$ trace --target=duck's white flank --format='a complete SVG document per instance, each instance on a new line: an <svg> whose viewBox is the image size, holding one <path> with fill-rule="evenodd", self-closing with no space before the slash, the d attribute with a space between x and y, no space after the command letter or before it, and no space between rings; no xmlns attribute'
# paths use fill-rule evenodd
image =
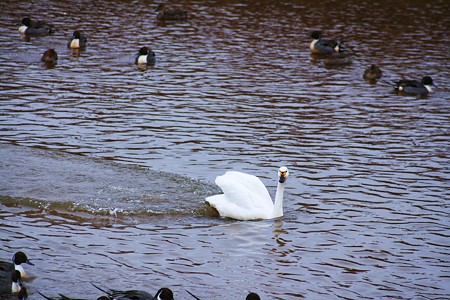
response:
<svg viewBox="0 0 450 300"><path fill-rule="evenodd" d="M146 64L147 62L147 56L149 55L140 55L138 59L138 64Z"/></svg>

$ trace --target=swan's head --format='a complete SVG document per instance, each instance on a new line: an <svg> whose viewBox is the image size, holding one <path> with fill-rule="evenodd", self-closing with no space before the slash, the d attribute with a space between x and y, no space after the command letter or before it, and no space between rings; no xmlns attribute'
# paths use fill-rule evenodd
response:
<svg viewBox="0 0 450 300"><path fill-rule="evenodd" d="M284 183L286 180L289 174L289 172L287 168L287 167L282 166L284 167L280 167L278 174L279 178L279 183Z"/></svg>

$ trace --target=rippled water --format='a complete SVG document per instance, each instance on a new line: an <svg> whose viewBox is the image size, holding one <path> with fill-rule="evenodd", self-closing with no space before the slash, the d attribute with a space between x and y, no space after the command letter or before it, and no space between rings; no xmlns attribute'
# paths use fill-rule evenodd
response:
<svg viewBox="0 0 450 300"><path fill-rule="evenodd" d="M0 19L0 257L7 260L20 248L36 263L28 269L33 277L26 282L31 299L38 298L37 290L52 296L62 293L91 299L100 295L90 283L122 289L141 288L153 293L161 286L171 286L177 299L191 299L186 289L203 299L244 299L247 292L255 291L265 299L384 299L436 299L450 297L449 202L450 113L448 32L450 28L449 1L337 1L257 1L182 1L168 5L189 10L188 22L159 24L155 20L156 3L149 1L6 1ZM219 192L213 178L231 168L259 176L274 196L276 171L283 164L291 169L285 196L285 216L279 220L244 222L222 219L203 202L205 197ZM325 36L345 40L346 48L357 54L350 66L329 68L309 55L309 33L319 29ZM376 63L383 69L385 81L431 76L439 88L427 97L400 96L383 83L372 84L361 80L365 67ZM52 22L58 30L53 36L25 39L17 33L17 23L25 16ZM134 55L143 44L156 51L157 61L155 67L141 68L134 65ZM88 48L77 55L65 47L74 29L82 29L88 37ZM55 48L60 59L54 68L46 68L39 59L47 48Z"/></svg>

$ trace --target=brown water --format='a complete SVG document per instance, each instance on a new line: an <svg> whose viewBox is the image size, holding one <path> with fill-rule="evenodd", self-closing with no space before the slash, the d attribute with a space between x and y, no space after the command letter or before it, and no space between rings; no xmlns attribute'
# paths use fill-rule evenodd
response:
<svg viewBox="0 0 450 300"><path fill-rule="evenodd" d="M188 22L160 24L155 23L155 3L148 1L3 1L0 29L0 257L7 261L17 249L25 251L36 265L27 269L32 276L26 283L31 299L42 299L37 290L54 297L59 293L94 299L101 294L89 283L121 289L139 288L154 293L161 286L171 287L177 299L191 299L186 289L203 299L244 299L249 290L257 292L264 299L437 299L450 298L450 211L449 202L450 124L449 59L450 5L448 1L284 1L182 1L168 4L189 10ZM244 222L222 219L203 202L205 197L219 192L213 178L231 168L259 176L274 196L276 171L283 164L291 169L285 195L285 216L278 220ZM327 36L346 40L346 48L359 54L350 66L329 68L309 55L310 32L319 29ZM398 96L384 83L371 84L362 80L363 69L374 63L381 66L386 81L430 75L439 87L427 97ZM53 22L57 30L54 36L25 39L17 33L17 23L25 16ZM143 45L151 46L158 56L155 67L139 68L134 65L134 54ZM88 37L88 49L75 56L65 46L74 29L82 29ZM47 48L55 48L60 58L55 68L46 68L39 59Z"/></svg>

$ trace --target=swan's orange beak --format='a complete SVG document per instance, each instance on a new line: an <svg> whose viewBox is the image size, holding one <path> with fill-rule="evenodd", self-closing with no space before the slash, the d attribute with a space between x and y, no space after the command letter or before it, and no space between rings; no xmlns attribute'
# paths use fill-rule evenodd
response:
<svg viewBox="0 0 450 300"><path fill-rule="evenodd" d="M287 171L280 171L279 174L279 181L280 183L284 183L286 181L287 177Z"/></svg>

